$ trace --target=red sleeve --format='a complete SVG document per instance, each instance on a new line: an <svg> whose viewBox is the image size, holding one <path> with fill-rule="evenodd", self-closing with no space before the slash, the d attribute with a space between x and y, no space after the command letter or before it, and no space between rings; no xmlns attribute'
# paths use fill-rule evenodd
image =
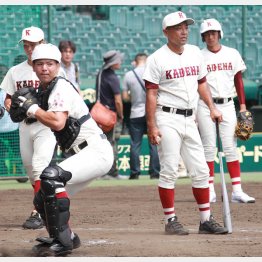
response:
<svg viewBox="0 0 262 262"><path fill-rule="evenodd" d="M145 85L146 89L158 89L159 87L159 85L153 83L146 80L145 81Z"/></svg>
<svg viewBox="0 0 262 262"><path fill-rule="evenodd" d="M206 77L201 78L203 79L198 80L198 84L202 84L202 83L206 82Z"/></svg>
<svg viewBox="0 0 262 262"><path fill-rule="evenodd" d="M238 96L239 104L245 104L245 97L244 86L242 76L242 74L240 70L234 77L234 82L236 90Z"/></svg>

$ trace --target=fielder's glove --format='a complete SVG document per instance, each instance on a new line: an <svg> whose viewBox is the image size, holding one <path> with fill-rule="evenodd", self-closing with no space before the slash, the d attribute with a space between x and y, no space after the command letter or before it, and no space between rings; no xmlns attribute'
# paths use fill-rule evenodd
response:
<svg viewBox="0 0 262 262"><path fill-rule="evenodd" d="M237 124L235 130L235 136L242 140L248 140L250 137L253 131L254 122L253 119L251 112L247 111L243 111L245 112L239 112L237 116Z"/></svg>
<svg viewBox="0 0 262 262"><path fill-rule="evenodd" d="M38 104L38 100L36 96L36 92L34 88L30 87L24 87L26 88L22 88L15 92L11 98L11 105L9 113L11 118L13 122L19 122L23 121L26 117L31 116L29 117L34 116L35 111L39 108Z"/></svg>

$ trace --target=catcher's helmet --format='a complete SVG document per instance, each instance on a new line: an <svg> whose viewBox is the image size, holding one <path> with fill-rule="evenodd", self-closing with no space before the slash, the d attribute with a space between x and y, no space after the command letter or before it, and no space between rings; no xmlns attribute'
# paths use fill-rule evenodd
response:
<svg viewBox="0 0 262 262"><path fill-rule="evenodd" d="M34 61L40 59L49 59L56 60L59 64L61 61L61 53L58 48L54 45L49 43L47 44L42 43L42 44L37 45L34 49L32 55L32 61Z"/></svg>
<svg viewBox="0 0 262 262"><path fill-rule="evenodd" d="M216 19L208 19L204 20L201 24L200 29L200 33L201 35L206 32L209 31L220 31L220 35L222 39L223 37L223 33L221 25Z"/></svg>

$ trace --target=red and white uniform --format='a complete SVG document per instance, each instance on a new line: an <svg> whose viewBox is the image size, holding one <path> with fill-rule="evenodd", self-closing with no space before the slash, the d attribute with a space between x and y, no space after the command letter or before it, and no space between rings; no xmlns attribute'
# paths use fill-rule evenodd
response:
<svg viewBox="0 0 262 262"><path fill-rule="evenodd" d="M208 188L208 183L209 171L205 159L204 151L196 124L194 115L185 117L184 115L174 113L177 109L192 109L195 111L198 95L198 80L202 79L206 76L207 72L203 57L198 47L191 45L185 44L183 53L179 55L171 51L166 44L148 57L143 79L155 84L159 86L157 99L156 122L159 130L162 135L161 142L158 146L159 155L161 166L159 185L160 188L174 189L175 182L178 177L178 166L181 154L189 174L192 179L192 186L196 188ZM163 112L162 106L173 108L174 112Z"/></svg>
<svg viewBox="0 0 262 262"><path fill-rule="evenodd" d="M201 50L207 65L208 74L206 75L208 86L210 87L211 93L213 98L226 98L225 102L221 104L214 103L223 116L223 121L219 124L219 129L225 155L227 162L232 162L238 160L237 145L237 139L234 135L236 123L236 113L233 99L236 95L236 91L234 83L234 77L239 71L244 72L246 68L245 64L237 50L232 48L221 45L221 49L215 53L210 51L206 48ZM208 108L202 100L199 100L197 114L197 120L199 129L205 152L207 162L214 161L216 152L216 131L215 124L210 117L210 113ZM231 101L227 101L230 97Z"/></svg>

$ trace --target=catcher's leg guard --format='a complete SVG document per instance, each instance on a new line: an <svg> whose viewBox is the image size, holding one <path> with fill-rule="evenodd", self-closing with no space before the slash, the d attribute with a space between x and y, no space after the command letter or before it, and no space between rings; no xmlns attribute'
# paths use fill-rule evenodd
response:
<svg viewBox="0 0 262 262"><path fill-rule="evenodd" d="M40 215L42 219L43 220L45 225L46 225L46 221L44 205L44 201L43 196L40 190L35 194L35 196L33 202L34 205L37 211Z"/></svg>
<svg viewBox="0 0 262 262"><path fill-rule="evenodd" d="M49 233L50 237L54 239L54 245L49 247L52 249L53 246L57 247L57 241L62 244L65 250L72 250L71 230L70 229L68 223L70 215L69 209L70 207L70 200L65 196L61 198L57 198L56 192L66 191L64 189L66 182L70 180L72 176L71 173L64 170L58 166L48 167L42 172L41 177L41 192L44 202L45 220L47 229ZM56 248L57 250L53 250L55 253L60 248ZM58 191L56 190L61 189Z"/></svg>

